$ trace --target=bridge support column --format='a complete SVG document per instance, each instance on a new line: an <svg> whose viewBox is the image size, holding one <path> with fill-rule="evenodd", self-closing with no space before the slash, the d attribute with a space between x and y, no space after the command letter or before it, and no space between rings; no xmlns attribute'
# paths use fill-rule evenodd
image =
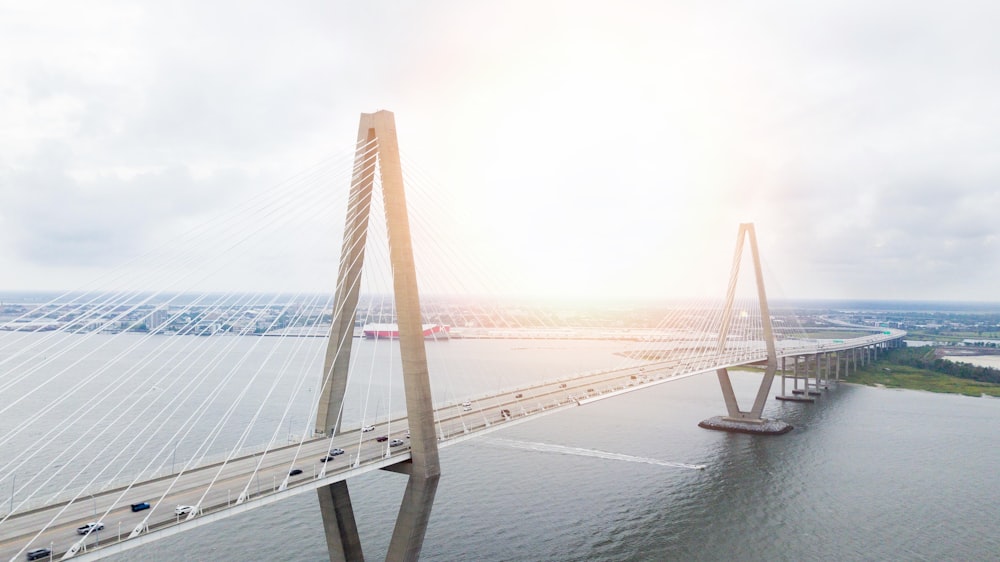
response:
<svg viewBox="0 0 1000 562"><path fill-rule="evenodd" d="M725 352L732 318L736 287L743 251L744 240L749 239L751 256L753 261L763 334L767 349L767 361L764 375L752 407L749 411L741 411L730 381L728 370L723 368L716 370L727 409L727 415L714 417L700 422L699 426L708 429L745 433L774 435L785 433L791 430L792 426L784 422L762 418L764 406L772 385L775 372L777 368L777 357L774 338L763 279L754 227L752 223L740 224L736 247L717 346L717 351L721 357Z"/></svg>
<svg viewBox="0 0 1000 562"><path fill-rule="evenodd" d="M802 355L804 385L801 390L793 390L793 393L804 396L821 396L822 394L819 390L820 369L819 354L817 353L813 355ZM812 383L808 382L810 378L814 378L816 382Z"/></svg>
<svg viewBox="0 0 1000 562"><path fill-rule="evenodd" d="M786 393L785 386L785 362L786 358L782 356L782 390L780 395L775 396L776 400L795 402L802 402L811 403L815 402L814 398L805 395L803 390L798 390L798 370L799 356L793 356L793 389L791 394Z"/></svg>
<svg viewBox="0 0 1000 562"><path fill-rule="evenodd" d="M820 356L817 352L816 354L805 356L806 369L805 384L805 394L811 396L821 396L820 390L819 392L821 372ZM814 382L810 384L810 364L811 366L811 372Z"/></svg>
<svg viewBox="0 0 1000 562"><path fill-rule="evenodd" d="M833 353L827 352L825 355L826 367L825 372L825 376L826 388L828 388L833 381L833 370L832 363Z"/></svg>
<svg viewBox="0 0 1000 562"><path fill-rule="evenodd" d="M410 459L400 471L409 475L387 556L387 561L415 561L419 557L440 476L438 453L418 291L394 118L390 111L361 115L355 164L333 314L333 328L328 342L315 429L316 434L334 437L340 430L360 283L376 163L380 169L399 336L399 347L410 436ZM361 561L363 556L346 481L317 489L331 562Z"/></svg>
<svg viewBox="0 0 1000 562"><path fill-rule="evenodd" d="M781 357L781 393L783 396L786 392L786 357Z"/></svg>
<svg viewBox="0 0 1000 562"><path fill-rule="evenodd" d="M361 544L346 481L341 481L319 489L318 493L321 513L326 531L327 546L331 561L340 562L360 562L364 560Z"/></svg>
<svg viewBox="0 0 1000 562"><path fill-rule="evenodd" d="M828 388L827 381L829 373L828 370L828 365L826 362L826 353L819 353L816 355L817 367L817 373L816 386L817 390L825 390Z"/></svg>

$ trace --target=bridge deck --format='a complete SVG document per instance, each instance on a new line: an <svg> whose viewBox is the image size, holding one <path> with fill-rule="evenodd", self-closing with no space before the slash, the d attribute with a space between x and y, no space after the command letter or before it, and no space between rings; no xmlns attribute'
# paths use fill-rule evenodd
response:
<svg viewBox="0 0 1000 562"><path fill-rule="evenodd" d="M81 495L72 503L60 501L13 515L0 526L0 559L16 560L26 550L51 546L58 558L82 538L75 530L111 508L102 520L106 528L85 538L86 547L73 558L88 560L118 552L355 476L409 460L406 417L379 424L371 432L349 431L330 439L321 437L235 458L226 463L216 462L185 471L138 482L129 487L119 487ZM446 446L549 413L727 367L765 360L764 352L738 355L674 359L560 379L476 399L471 405L453 404L436 409L436 424L440 446ZM833 343L823 342L807 346L787 345L778 349L779 357L831 352L866 346L902 337L903 332L894 330L880 334ZM190 518L173 513L176 505L199 505L199 514ZM345 453L324 464L320 460L331 448L343 448ZM151 509L133 513L129 504L149 501ZM146 519L147 530L130 539L129 534ZM389 447L392 438L404 441L403 446ZM292 468L300 469L303 473L285 478ZM242 503L238 499L245 488L249 494ZM378 442L378 436L387 436L390 441Z"/></svg>

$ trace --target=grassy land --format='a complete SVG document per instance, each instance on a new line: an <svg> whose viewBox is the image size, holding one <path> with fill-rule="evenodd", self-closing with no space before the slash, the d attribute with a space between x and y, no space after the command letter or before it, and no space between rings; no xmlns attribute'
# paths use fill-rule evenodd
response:
<svg viewBox="0 0 1000 562"><path fill-rule="evenodd" d="M894 364L883 361L878 361L857 372L852 372L846 381L870 386L881 385L892 388L914 389L945 393L954 393L977 397L983 394L991 396L1000 397L1000 384L981 382L949 376L931 371L903 365Z"/></svg>
<svg viewBox="0 0 1000 562"><path fill-rule="evenodd" d="M906 339L913 340L948 342L960 342L966 339L1000 339L1000 333L996 332L970 332L952 331L941 333L926 332L919 330L912 330L907 333Z"/></svg>

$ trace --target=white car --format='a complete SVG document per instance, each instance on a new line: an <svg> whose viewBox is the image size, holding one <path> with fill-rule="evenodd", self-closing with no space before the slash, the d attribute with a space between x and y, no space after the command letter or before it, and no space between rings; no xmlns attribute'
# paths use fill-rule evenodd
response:
<svg viewBox="0 0 1000 562"><path fill-rule="evenodd" d="M91 532L99 531L105 528L102 522L98 521L99 522L92 522L77 528L77 534L85 535Z"/></svg>
<svg viewBox="0 0 1000 562"><path fill-rule="evenodd" d="M398 439L393 439L390 443L390 447L395 447L400 446L405 444L405 441Z"/></svg>
<svg viewBox="0 0 1000 562"><path fill-rule="evenodd" d="M362 427L362 432L367 432L374 431L375 427L374 425L368 425Z"/></svg>
<svg viewBox="0 0 1000 562"><path fill-rule="evenodd" d="M178 505L175 509L175 515L184 515L195 511L195 506L185 505Z"/></svg>

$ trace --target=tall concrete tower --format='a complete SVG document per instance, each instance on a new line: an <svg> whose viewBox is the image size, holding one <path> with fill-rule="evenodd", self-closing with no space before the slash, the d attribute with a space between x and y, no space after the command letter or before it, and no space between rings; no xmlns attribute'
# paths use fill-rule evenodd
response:
<svg viewBox="0 0 1000 562"><path fill-rule="evenodd" d="M419 557L440 474L438 451L416 276L394 117L390 111L361 115L354 172L349 199L333 315L333 325L327 348L315 430L318 435L333 435L340 430L357 306L376 168L380 171L396 306L405 395L410 434L411 460L389 468L409 476L387 556L390 561L415 560ZM346 481L318 489L331 562L364 560Z"/></svg>

